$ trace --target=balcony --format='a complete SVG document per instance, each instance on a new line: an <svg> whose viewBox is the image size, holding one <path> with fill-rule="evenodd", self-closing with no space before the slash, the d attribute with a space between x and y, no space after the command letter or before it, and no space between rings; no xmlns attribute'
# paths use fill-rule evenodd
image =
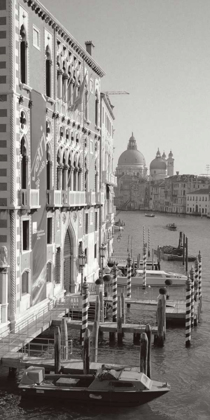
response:
<svg viewBox="0 0 210 420"><path fill-rule="evenodd" d="M86 204L86 192L84 191L68 191L68 203L69 207L78 207L85 206Z"/></svg>
<svg viewBox="0 0 210 420"><path fill-rule="evenodd" d="M104 205L104 192L96 192L95 194L95 198L96 204L100 205Z"/></svg>
<svg viewBox="0 0 210 420"><path fill-rule="evenodd" d="M102 171L102 182L106 184L113 185L111 186L117 187L117 177L107 171Z"/></svg>
<svg viewBox="0 0 210 420"><path fill-rule="evenodd" d="M39 189L21 189L19 192L19 205L22 207L30 209L36 209L40 207L39 202Z"/></svg>
<svg viewBox="0 0 210 420"><path fill-rule="evenodd" d="M88 206L92 206L96 204L96 201L95 192L86 192L86 203Z"/></svg>
<svg viewBox="0 0 210 420"><path fill-rule="evenodd" d="M62 191L60 190L48 190L47 193L47 203L48 207L50 207L57 208L62 207Z"/></svg>

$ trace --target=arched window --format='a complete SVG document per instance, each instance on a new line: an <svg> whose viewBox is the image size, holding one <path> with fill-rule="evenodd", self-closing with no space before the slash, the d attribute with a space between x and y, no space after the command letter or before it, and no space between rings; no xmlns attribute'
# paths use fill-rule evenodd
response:
<svg viewBox="0 0 210 420"><path fill-rule="evenodd" d="M95 124L98 128L98 122L99 124L98 117L99 117L98 113L99 109L98 110L99 106L98 92L96 92L95 101Z"/></svg>
<svg viewBox="0 0 210 420"><path fill-rule="evenodd" d="M98 192L98 173L97 166L97 162L95 162L95 192Z"/></svg>
<svg viewBox="0 0 210 420"><path fill-rule="evenodd" d="M22 275L22 282L21 286L22 286L21 290L21 294L23 295L29 293L29 273L28 271L24 271Z"/></svg>
<svg viewBox="0 0 210 420"><path fill-rule="evenodd" d="M47 180L47 190L51 190L52 188L52 161L51 157L50 148L49 144L47 144L46 155L47 165L46 163L47 174L46 172Z"/></svg>
<svg viewBox="0 0 210 420"><path fill-rule="evenodd" d="M46 58L46 64L45 62L46 67L45 72L46 70L46 95L49 97L51 97L51 66L52 62L51 59L51 55L49 45L48 47L47 45L45 54Z"/></svg>
<svg viewBox="0 0 210 420"><path fill-rule="evenodd" d="M60 149L58 150L57 159L57 188L58 190L62 190L62 170L63 166L62 163L62 150Z"/></svg>
<svg viewBox="0 0 210 420"><path fill-rule="evenodd" d="M21 153L21 189L26 189L27 187L27 165L28 161L27 154L26 142L24 136L21 140L20 155Z"/></svg>
<svg viewBox="0 0 210 420"><path fill-rule="evenodd" d="M26 35L26 31L24 25L22 25L20 29L20 79L22 83L26 84L27 82L27 55L26 51L27 47Z"/></svg>

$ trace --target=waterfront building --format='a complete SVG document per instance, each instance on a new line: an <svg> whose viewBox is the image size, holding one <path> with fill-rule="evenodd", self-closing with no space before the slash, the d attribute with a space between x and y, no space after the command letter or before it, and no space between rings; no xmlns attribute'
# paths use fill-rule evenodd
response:
<svg viewBox="0 0 210 420"><path fill-rule="evenodd" d="M93 44L88 40L85 50L75 39L39 1L21 0L0 0L0 50L1 58L0 81L1 86L0 107L0 245L8 255L7 260L9 268L9 309L8 318L12 325L16 324L26 317L40 312L52 300L61 299L65 292L76 292L81 285L81 273L78 256L83 249L85 257L84 275L89 283L93 283L98 276L99 267L100 227L100 209L104 202L104 194L113 171L112 164L107 169L107 173L102 190L101 171L104 167L100 160L101 140L100 107L101 79L105 74L92 55ZM109 161L113 150L113 143L109 148Z"/></svg>
<svg viewBox="0 0 210 420"><path fill-rule="evenodd" d="M101 189L103 196L104 201L104 205L100 207L100 219L101 231L98 232L101 236L99 242L107 245L106 250L106 260L110 258L113 252L113 229L115 212L114 199L114 189L117 185L117 179L114 173L113 163L114 149L114 119L113 106L108 95L102 92L101 95L101 156L100 160L101 164Z"/></svg>
<svg viewBox="0 0 210 420"><path fill-rule="evenodd" d="M186 213L189 214L201 215L210 216L210 189L208 188L201 188L203 189L196 190L187 194L186 201L187 199L187 206Z"/></svg>
<svg viewBox="0 0 210 420"><path fill-rule="evenodd" d="M208 177L191 175L184 175L186 174L180 175L177 171L177 174L171 177L165 179L165 207L164 211L171 213L181 213L186 214L187 210L186 201L187 194L196 190L204 188L208 188L210 181Z"/></svg>

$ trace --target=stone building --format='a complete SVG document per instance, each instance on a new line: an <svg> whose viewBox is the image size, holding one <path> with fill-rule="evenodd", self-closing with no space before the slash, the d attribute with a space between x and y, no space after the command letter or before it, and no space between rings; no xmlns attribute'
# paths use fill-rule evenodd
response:
<svg viewBox="0 0 210 420"><path fill-rule="evenodd" d="M0 246L4 246L8 253L9 279L8 301L9 307L8 319L13 325L20 322L26 316L37 313L47 306L50 299L59 299L64 293L77 291L81 283L81 276L78 258L79 253L84 250L86 258L84 273L88 283L92 283L97 278L99 269L100 225L100 209L104 202L104 191L100 189L102 184L100 155L101 145L100 102L101 82L104 72L92 57L92 43L88 41L84 49L75 39L39 1L23 0L0 0L0 82L1 86L0 107ZM108 170L108 179L113 176L111 164ZM112 147L109 151L111 160Z"/></svg>
<svg viewBox="0 0 210 420"><path fill-rule="evenodd" d="M186 211L187 214L196 215L206 216L210 216L210 189L208 188L202 189L204 188L197 190L196 190L187 194L186 201L187 206Z"/></svg>
<svg viewBox="0 0 210 420"><path fill-rule="evenodd" d="M117 186L115 189L115 203L117 208L126 210L131 209L135 209L144 208L145 204L145 195L147 176L147 169L145 159L143 155L137 148L137 143L133 133L128 142L127 150L123 152L120 156L118 160L118 164L116 170L117 182Z"/></svg>
<svg viewBox="0 0 210 420"><path fill-rule="evenodd" d="M150 180L154 181L164 179L168 176L173 176L174 174L174 160L173 155L171 151L170 152L167 159L166 158L165 152L164 152L161 157L161 154L158 148L155 159L150 163Z"/></svg>

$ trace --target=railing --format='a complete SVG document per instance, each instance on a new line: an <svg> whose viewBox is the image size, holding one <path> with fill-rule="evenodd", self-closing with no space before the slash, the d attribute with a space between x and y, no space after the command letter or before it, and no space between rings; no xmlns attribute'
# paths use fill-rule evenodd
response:
<svg viewBox="0 0 210 420"><path fill-rule="evenodd" d="M92 205L96 204L95 193L96 192L86 192L86 201L87 205Z"/></svg>
<svg viewBox="0 0 210 420"><path fill-rule="evenodd" d="M48 190L47 193L47 202L48 206L53 207L61 207L62 205L62 191L58 190Z"/></svg>
<svg viewBox="0 0 210 420"><path fill-rule="evenodd" d="M104 205L104 192L96 192L95 194L95 198L96 204L99 204Z"/></svg>
<svg viewBox="0 0 210 420"><path fill-rule="evenodd" d="M84 191L68 191L68 202L70 207L83 206L86 204L86 192Z"/></svg>
<svg viewBox="0 0 210 420"><path fill-rule="evenodd" d="M23 207L34 208L38 208L39 206L39 189L21 189L19 192L19 205Z"/></svg>

